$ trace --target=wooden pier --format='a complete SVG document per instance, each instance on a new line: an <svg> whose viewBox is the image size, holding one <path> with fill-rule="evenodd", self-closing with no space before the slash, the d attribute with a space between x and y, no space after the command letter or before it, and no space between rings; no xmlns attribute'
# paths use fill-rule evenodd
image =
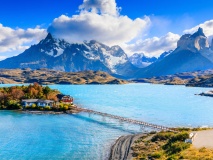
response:
<svg viewBox="0 0 213 160"><path fill-rule="evenodd" d="M110 114L96 111L89 109L81 108L81 111L84 112L95 114L100 115L106 117L112 118L113 119L117 119L117 120L129 123L140 125L156 129L161 130L168 131L177 132L173 129L168 127L163 126L150 123L145 122L143 121L135 120L123 117Z"/></svg>

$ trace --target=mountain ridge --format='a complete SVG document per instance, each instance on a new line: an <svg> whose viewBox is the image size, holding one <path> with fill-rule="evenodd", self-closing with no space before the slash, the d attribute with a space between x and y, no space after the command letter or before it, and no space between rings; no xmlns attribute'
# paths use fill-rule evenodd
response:
<svg viewBox="0 0 213 160"><path fill-rule="evenodd" d="M41 40L37 45L33 45L22 53L17 56L9 58L0 62L0 68L12 69L17 68L29 68L34 69L45 68L63 71L71 72L75 72L87 70L102 71L112 74L115 74L124 76L128 76L132 72L138 69L130 63L126 54L119 45L110 47L94 40L88 41L90 42L85 41L82 43L69 43L64 40L54 38L49 32L45 39Z"/></svg>
<svg viewBox="0 0 213 160"><path fill-rule="evenodd" d="M203 28L199 28L198 31L193 34L186 34L182 36L177 43L177 48L173 51L166 52L162 53L160 57L156 58L151 57L147 57L143 54L135 54L132 58L127 56L127 55L120 46L116 45L110 47L95 40L85 41L82 43L69 43L62 39L54 38L49 32L45 39L41 40L38 44L32 46L17 56L9 58L0 62L0 68L10 69L21 68L26 68L37 69L44 68L68 72L76 72L89 70L106 72L117 77L121 77L126 79L133 78L139 78L159 76L184 72L189 72L199 70L204 70L213 68L213 40L211 45L208 44L207 38L203 32ZM145 68L138 68L141 64Z"/></svg>
<svg viewBox="0 0 213 160"><path fill-rule="evenodd" d="M171 51L166 51L161 54L160 55L158 58L154 57L149 57L147 56L143 53L135 53L131 56L129 57L129 61L134 65L139 68L144 68L152 64L153 63L154 63L163 59L167 56L173 52L173 50L169 50Z"/></svg>
<svg viewBox="0 0 213 160"><path fill-rule="evenodd" d="M204 34L202 29L200 28L199 27L198 31L191 35L192 34L187 34L183 35L177 43L177 48L170 54L160 61L158 61L145 68L143 68L139 70L135 73L133 77L140 78L168 75L173 74L184 72L189 72L199 70L205 70L213 68L213 52L209 46L207 39L207 38Z"/></svg>

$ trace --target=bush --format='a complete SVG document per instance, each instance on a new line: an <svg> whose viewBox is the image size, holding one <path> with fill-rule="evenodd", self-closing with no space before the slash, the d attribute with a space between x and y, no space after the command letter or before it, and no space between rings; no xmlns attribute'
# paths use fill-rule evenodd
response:
<svg viewBox="0 0 213 160"><path fill-rule="evenodd" d="M179 133L171 137L172 138L168 141L172 142L181 141L185 141L185 139L189 138L189 133L185 132L181 132L183 133Z"/></svg>
<svg viewBox="0 0 213 160"><path fill-rule="evenodd" d="M164 132L161 132L152 137L151 141L154 142L156 141L167 140L173 136L175 134L171 132L166 132L168 133Z"/></svg>
<svg viewBox="0 0 213 160"><path fill-rule="evenodd" d="M25 109L30 109L31 107L30 106L26 106Z"/></svg>
<svg viewBox="0 0 213 160"><path fill-rule="evenodd" d="M51 107L50 106L46 106L45 105L44 110L51 110Z"/></svg>
<svg viewBox="0 0 213 160"><path fill-rule="evenodd" d="M177 156L173 155L168 158L166 159L169 160L179 160L179 158Z"/></svg>
<svg viewBox="0 0 213 160"><path fill-rule="evenodd" d="M165 149L167 153L171 154L175 154L180 152L184 150L189 148L190 146L190 144L189 143L181 142L174 142L176 143L172 143L168 145L169 144L165 145L165 148L163 149Z"/></svg>
<svg viewBox="0 0 213 160"><path fill-rule="evenodd" d="M34 109L38 108L37 107L36 104L32 104L31 108Z"/></svg>
<svg viewBox="0 0 213 160"><path fill-rule="evenodd" d="M19 105L18 101L14 100L8 100L6 103L7 108L10 109L20 109L20 103Z"/></svg>
<svg viewBox="0 0 213 160"><path fill-rule="evenodd" d="M162 157L162 153L158 152L156 152L152 154L151 157L153 158L157 158L158 159Z"/></svg>
<svg viewBox="0 0 213 160"><path fill-rule="evenodd" d="M63 109L66 110L70 109L69 108L69 106L68 105L64 105Z"/></svg>

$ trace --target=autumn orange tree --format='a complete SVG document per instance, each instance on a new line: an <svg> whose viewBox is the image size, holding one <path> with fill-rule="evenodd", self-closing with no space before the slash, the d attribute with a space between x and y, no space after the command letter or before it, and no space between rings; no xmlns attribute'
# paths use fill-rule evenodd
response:
<svg viewBox="0 0 213 160"><path fill-rule="evenodd" d="M17 109L21 108L21 100L24 99L44 99L57 101L57 95L61 93L57 90L53 90L51 89L47 86L42 86L37 83L33 83L35 84L31 84L28 86L20 86L4 87L0 88L0 109Z"/></svg>

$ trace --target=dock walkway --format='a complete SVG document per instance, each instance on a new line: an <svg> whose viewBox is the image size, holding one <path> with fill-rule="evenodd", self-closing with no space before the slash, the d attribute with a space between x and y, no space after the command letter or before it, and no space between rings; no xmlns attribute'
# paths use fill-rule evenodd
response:
<svg viewBox="0 0 213 160"><path fill-rule="evenodd" d="M108 117L113 119L117 119L117 120L129 123L141 125L152 128L160 130L168 131L172 131L177 132L173 129L168 127L163 126L150 123L145 122L143 121L135 120L128 118L123 117L110 114L96 111L89 109L81 108L82 112L84 112L100 115L106 117Z"/></svg>

